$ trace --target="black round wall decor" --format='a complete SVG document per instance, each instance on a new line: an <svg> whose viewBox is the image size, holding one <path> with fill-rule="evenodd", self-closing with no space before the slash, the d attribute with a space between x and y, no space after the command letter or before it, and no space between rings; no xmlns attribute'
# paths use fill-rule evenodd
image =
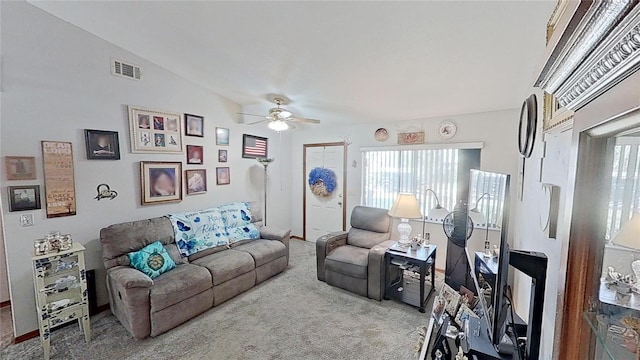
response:
<svg viewBox="0 0 640 360"><path fill-rule="evenodd" d="M529 158L531 155L534 147L537 128L537 99L535 94L532 94L524 101L521 108L519 125L518 142L519 151L525 158Z"/></svg>

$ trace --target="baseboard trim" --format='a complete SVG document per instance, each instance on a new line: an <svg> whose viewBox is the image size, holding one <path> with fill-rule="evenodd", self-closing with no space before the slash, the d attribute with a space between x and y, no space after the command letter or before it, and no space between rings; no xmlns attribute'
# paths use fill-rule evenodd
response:
<svg viewBox="0 0 640 360"><path fill-rule="evenodd" d="M39 330L35 330L27 333L17 337L14 339L13 343L16 344L20 343L39 336ZM106 311L110 309L110 305L108 302L107 304L101 305L97 307L97 311L96 314ZM73 325L73 322L68 323Z"/></svg>
<svg viewBox="0 0 640 360"><path fill-rule="evenodd" d="M11 305L11 301L9 300L1 302L0 303L0 308L2 308L7 307Z"/></svg>
<svg viewBox="0 0 640 360"><path fill-rule="evenodd" d="M293 235L291 236L290 237L290 238L300 240L305 241L305 239L301 237Z"/></svg>
<svg viewBox="0 0 640 360"><path fill-rule="evenodd" d="M22 335L15 338L13 343L16 344L20 343L39 336L39 330L35 330L33 331L32 331Z"/></svg>

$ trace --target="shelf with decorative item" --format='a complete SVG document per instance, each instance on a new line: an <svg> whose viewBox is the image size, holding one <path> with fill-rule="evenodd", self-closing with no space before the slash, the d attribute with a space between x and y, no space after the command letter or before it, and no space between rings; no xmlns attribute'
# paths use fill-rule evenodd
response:
<svg viewBox="0 0 640 360"><path fill-rule="evenodd" d="M600 346L596 350L595 359L628 360L634 360L639 358L640 354L640 337L637 331L625 325L625 322L622 321L633 315L607 315L589 311L583 313L583 317L590 327Z"/></svg>

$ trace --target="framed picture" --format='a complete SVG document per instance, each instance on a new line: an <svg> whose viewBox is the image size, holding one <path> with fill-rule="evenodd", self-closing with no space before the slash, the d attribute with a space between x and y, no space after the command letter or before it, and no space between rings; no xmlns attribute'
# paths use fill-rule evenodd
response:
<svg viewBox="0 0 640 360"><path fill-rule="evenodd" d="M85 129L85 140L87 159L92 160L120 160L119 139L118 132L113 131L91 130Z"/></svg>
<svg viewBox="0 0 640 360"><path fill-rule="evenodd" d="M229 145L229 129L216 127L216 145Z"/></svg>
<svg viewBox="0 0 640 360"><path fill-rule="evenodd" d="M182 114L129 106L129 114L131 147L133 153L160 153L181 154L185 151L183 149L182 126Z"/></svg>
<svg viewBox="0 0 640 360"><path fill-rule="evenodd" d="M218 162L225 163L228 161L228 154L227 150L218 150Z"/></svg>
<svg viewBox="0 0 640 360"><path fill-rule="evenodd" d="M185 118L185 135L190 136L200 137L204 137L204 118L205 117L191 114L184 114Z"/></svg>
<svg viewBox="0 0 640 360"><path fill-rule="evenodd" d="M5 163L7 176L7 180L36 180L35 157L6 156L5 156Z"/></svg>
<svg viewBox="0 0 640 360"><path fill-rule="evenodd" d="M146 205L171 202L178 202L182 200L182 162L141 162L141 177L142 205Z"/></svg>
<svg viewBox="0 0 640 360"><path fill-rule="evenodd" d="M268 150L268 140L267 138L244 134L243 137L243 142L242 157L251 159L262 158L267 158Z"/></svg>
<svg viewBox="0 0 640 360"><path fill-rule="evenodd" d="M48 141L41 142L43 156L44 172L45 194L47 218L51 218L76 215L76 201L72 142Z"/></svg>
<svg viewBox="0 0 640 360"><path fill-rule="evenodd" d="M27 186L8 186L9 198L9 212L41 209L40 190L40 185L31 185Z"/></svg>
<svg viewBox="0 0 640 360"><path fill-rule="evenodd" d="M203 164L203 146L191 145L187 145L187 164Z"/></svg>
<svg viewBox="0 0 640 360"><path fill-rule="evenodd" d="M440 293L434 301L432 315L436 323L440 323L443 314L445 310L446 305L446 301L442 295Z"/></svg>
<svg viewBox="0 0 640 360"><path fill-rule="evenodd" d="M444 299L446 303L445 307L445 311L452 316L456 316L457 310L461 295L450 287L450 286L445 283L442 289L440 294Z"/></svg>
<svg viewBox="0 0 640 360"><path fill-rule="evenodd" d="M467 305L463 304L461 304L459 309L455 316L455 323L461 326L463 325L464 321L468 320L470 318L478 318L478 317Z"/></svg>
<svg viewBox="0 0 640 360"><path fill-rule="evenodd" d="M206 169L200 169L198 170L185 170L185 177L187 185L186 189L186 194L188 195L205 193L207 190L207 186Z"/></svg>
<svg viewBox="0 0 640 360"><path fill-rule="evenodd" d="M217 185L226 185L230 184L230 168L228 167L217 167L216 170L216 181Z"/></svg>
<svg viewBox="0 0 640 360"><path fill-rule="evenodd" d="M558 102L554 96L545 92L543 99L543 131L546 133L559 133L573 127L574 112L563 108Z"/></svg>

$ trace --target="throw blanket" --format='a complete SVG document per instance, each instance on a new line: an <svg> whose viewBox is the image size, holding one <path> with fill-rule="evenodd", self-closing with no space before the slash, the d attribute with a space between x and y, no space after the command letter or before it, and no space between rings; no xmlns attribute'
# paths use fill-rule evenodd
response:
<svg viewBox="0 0 640 360"><path fill-rule="evenodd" d="M229 239L225 224L219 210L215 208L192 212L174 214L170 214L169 217L174 229L176 244L181 255L185 257L200 251L222 245L229 245Z"/></svg>

